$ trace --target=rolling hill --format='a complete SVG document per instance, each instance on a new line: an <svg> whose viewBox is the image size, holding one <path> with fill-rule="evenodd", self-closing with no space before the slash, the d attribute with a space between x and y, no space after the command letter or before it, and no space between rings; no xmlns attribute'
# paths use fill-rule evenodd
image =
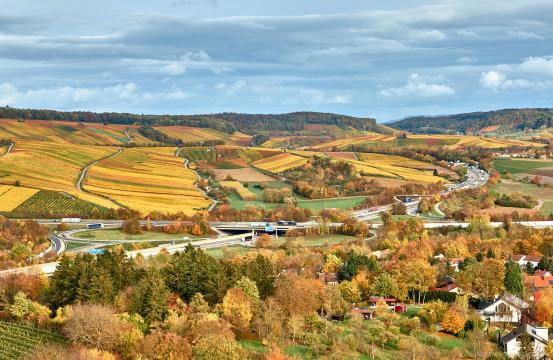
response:
<svg viewBox="0 0 553 360"><path fill-rule="evenodd" d="M544 109L537 108L533 109L507 109L485 112L475 112L450 115L436 116L424 116L410 117L396 122L388 123L388 125L396 129L413 133L436 134L455 134L459 132L466 134L476 134L505 133L529 130L535 130L553 127L553 109Z"/></svg>

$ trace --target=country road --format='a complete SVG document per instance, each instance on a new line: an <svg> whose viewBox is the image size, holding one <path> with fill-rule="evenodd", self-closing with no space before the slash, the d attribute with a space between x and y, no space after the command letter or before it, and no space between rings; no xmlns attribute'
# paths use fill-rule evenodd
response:
<svg viewBox="0 0 553 360"><path fill-rule="evenodd" d="M134 137L133 137L129 134L129 130L130 129L126 128L125 131L126 136L130 139L129 140L127 144L129 144L133 143L134 139Z"/></svg>
<svg viewBox="0 0 553 360"><path fill-rule="evenodd" d="M212 205L211 203L207 210L208 212L213 210L218 203L218 200L211 198L203 189L198 186L198 182L201 180L201 176L199 174L196 170L193 170L196 175L198 179L198 181L194 184L197 189L206 197L212 200ZM185 158L184 159L183 166L186 168L191 170L189 167L189 159ZM178 148L175 154L175 156L180 157L180 152L182 148Z"/></svg>
<svg viewBox="0 0 553 360"><path fill-rule="evenodd" d="M16 143L11 143L8 147L8 149L6 151L1 157L5 157L9 155L11 152L15 144Z"/></svg>
<svg viewBox="0 0 553 360"><path fill-rule="evenodd" d="M117 152L114 153L108 156L101 159L99 159L93 162L87 166L83 169L76 184L76 187L78 191L83 192L82 183L86 177L87 173L88 170L93 166L99 162L113 157L121 153L123 150L122 148L118 148Z"/></svg>

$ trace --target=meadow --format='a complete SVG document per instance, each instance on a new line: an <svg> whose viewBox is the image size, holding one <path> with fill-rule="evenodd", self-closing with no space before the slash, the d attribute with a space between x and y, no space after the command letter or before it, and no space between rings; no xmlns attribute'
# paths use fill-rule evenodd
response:
<svg viewBox="0 0 553 360"><path fill-rule="evenodd" d="M163 148L130 148L113 157L102 161L91 167L84 182L84 187L88 192L101 195L113 200L122 205L139 211L145 214L155 211L166 213L175 213L181 211L186 214L192 215L198 210L206 208L212 202L202 194L194 185L197 180L195 172L183 166L183 160L175 156L176 148L161 147Z"/></svg>
<svg viewBox="0 0 553 360"><path fill-rule="evenodd" d="M501 173L508 172L512 174L525 173L534 170L546 167L553 167L553 161L549 161L526 159L497 159L493 161L493 165L496 170Z"/></svg>

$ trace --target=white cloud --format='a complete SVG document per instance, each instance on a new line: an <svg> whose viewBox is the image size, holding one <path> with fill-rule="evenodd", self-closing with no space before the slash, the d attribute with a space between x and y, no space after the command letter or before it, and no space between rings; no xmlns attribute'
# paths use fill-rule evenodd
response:
<svg viewBox="0 0 553 360"><path fill-rule="evenodd" d="M246 88L248 84L246 81L242 80L236 80L236 81L228 83L224 81L222 81L218 83L214 86L215 90L222 91L227 95L233 95L245 88Z"/></svg>
<svg viewBox="0 0 553 360"><path fill-rule="evenodd" d="M342 94L330 95L323 91L317 89L309 88L300 89L296 96L292 98L287 98L286 102L289 104L304 104L313 105L336 104L341 105L345 104L349 104L353 102L353 98L348 94Z"/></svg>
<svg viewBox="0 0 553 360"><path fill-rule="evenodd" d="M0 104L5 105L25 107L37 107L52 106L63 109L72 108L80 108L88 106L91 103L95 103L97 107L112 106L143 105L143 103L165 101L189 99L193 95L183 91L176 87L172 88L168 91L156 92L142 92L136 83L125 83L103 88L99 87L86 88L82 87L63 86L50 88L20 90L11 83L2 83L0 86Z"/></svg>
<svg viewBox="0 0 553 360"><path fill-rule="evenodd" d="M166 65L162 68L162 72L172 76L182 75L186 71L186 67L184 63L174 61Z"/></svg>
<svg viewBox="0 0 553 360"><path fill-rule="evenodd" d="M477 59L473 57L466 56L457 59L457 62L464 64L472 64L476 62L477 60Z"/></svg>
<svg viewBox="0 0 553 360"><path fill-rule="evenodd" d="M518 66L518 69L525 72L535 74L539 74L553 76L553 57L528 57L523 63Z"/></svg>
<svg viewBox="0 0 553 360"><path fill-rule="evenodd" d="M392 97L414 96L427 97L434 97L454 95L456 93L454 89L447 85L434 83L428 83L423 80L418 73L412 73L409 78L407 84L401 87L385 89L380 92L381 96Z"/></svg>
<svg viewBox="0 0 553 360"><path fill-rule="evenodd" d="M546 39L544 37L533 32L532 32L517 30L515 31L511 30L507 33L511 36L518 39L527 40L542 40Z"/></svg>
<svg viewBox="0 0 553 360"><path fill-rule="evenodd" d="M529 88L528 87L532 86L530 81L521 78L512 80L507 78L506 74L500 71L495 70L491 70L486 72L482 73L480 80L480 85L485 88L491 89L495 91L502 89Z"/></svg>

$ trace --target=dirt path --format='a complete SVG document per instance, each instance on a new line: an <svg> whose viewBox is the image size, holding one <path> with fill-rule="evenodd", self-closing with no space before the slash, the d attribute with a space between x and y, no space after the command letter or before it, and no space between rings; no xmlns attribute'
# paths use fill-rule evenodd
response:
<svg viewBox="0 0 553 360"><path fill-rule="evenodd" d="M207 208L208 212L213 210L218 203L218 200L212 198L201 188L198 185L199 180L201 180L201 177L196 170L193 170L197 177L198 181L195 182L194 185L204 196L212 200L212 204ZM185 158L184 157L184 162L183 164L185 168L190 169L189 166L189 159ZM178 148L175 154L178 158L180 153L181 149L182 148Z"/></svg>
<svg viewBox="0 0 553 360"><path fill-rule="evenodd" d="M4 157L9 155L11 152L15 144L16 143L11 143L8 147L7 151L1 156L0 157Z"/></svg>
<svg viewBox="0 0 553 360"><path fill-rule="evenodd" d="M101 161L108 159L117 155L121 153L123 150L122 148L118 148L118 150L114 153L106 157L97 160L93 162L87 166L82 170L78 180L76 184L76 187L79 192L85 192L82 187L82 183L86 177L88 170L94 165Z"/></svg>
<svg viewBox="0 0 553 360"><path fill-rule="evenodd" d="M125 132L126 136L129 138L129 142L126 144L129 144L133 143L134 139L134 137L132 137L129 133L129 129L127 128L126 127Z"/></svg>

